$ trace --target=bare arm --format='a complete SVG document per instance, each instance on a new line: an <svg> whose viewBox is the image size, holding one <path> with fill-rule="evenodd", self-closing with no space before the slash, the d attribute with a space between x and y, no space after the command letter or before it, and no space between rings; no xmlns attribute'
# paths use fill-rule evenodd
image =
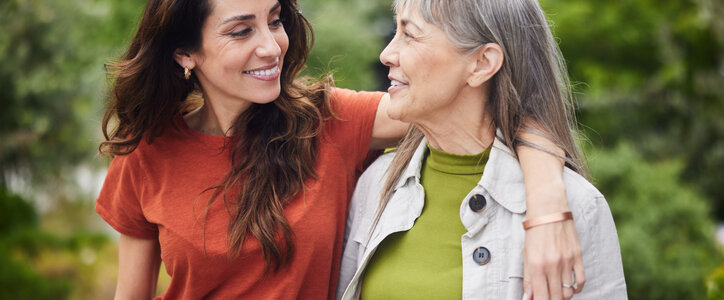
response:
<svg viewBox="0 0 724 300"><path fill-rule="evenodd" d="M552 213L569 210L565 195L565 188L562 178L564 163L562 159L544 151L523 145L517 147L518 154L525 181L527 213L527 217L531 218ZM563 156L564 154L563 150L547 139L537 134L523 131L521 138Z"/></svg>
<svg viewBox="0 0 724 300"><path fill-rule="evenodd" d="M372 136L370 144L370 150L378 150L396 146L399 141L405 134L410 124L399 121L390 119L387 113L387 107L389 104L390 98L389 94L386 93L381 100L378 107L375 119Z"/></svg>
<svg viewBox="0 0 724 300"><path fill-rule="evenodd" d="M534 227L526 231L524 256L525 264L525 291L528 299L571 299L574 293L581 290L585 282L585 277L580 246L576 229L573 221L569 220ZM527 218L531 219L536 217L569 210L562 176L564 161L558 157L546 152L526 146L518 146L517 150L525 182L527 213ZM563 151L550 141L534 133L525 132L520 135L525 140L564 156ZM579 288L575 291L571 288L564 288L561 284L573 284L573 279L570 274L573 270L575 274L575 282Z"/></svg>
<svg viewBox="0 0 724 300"><path fill-rule="evenodd" d="M157 282L161 261L160 252L160 248L157 240L143 239L128 236L121 234L119 245L119 264L117 285L114 299L118 300L133 299L152 299L155 295Z"/></svg>

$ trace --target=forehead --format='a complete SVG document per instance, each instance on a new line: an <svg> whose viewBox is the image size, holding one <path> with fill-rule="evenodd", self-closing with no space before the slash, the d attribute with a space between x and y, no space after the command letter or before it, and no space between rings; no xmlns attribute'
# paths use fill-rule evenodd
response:
<svg viewBox="0 0 724 300"><path fill-rule="evenodd" d="M428 23L427 19L423 16L421 5L425 5L430 4L423 1L417 0L396 0L394 4L395 15L395 19L399 21L405 19L403 20L407 20L414 21L416 25L420 26L424 26Z"/></svg>
<svg viewBox="0 0 724 300"><path fill-rule="evenodd" d="M259 14L266 15L273 7L280 2L277 0L208 0L212 9L211 14L221 17L242 14Z"/></svg>

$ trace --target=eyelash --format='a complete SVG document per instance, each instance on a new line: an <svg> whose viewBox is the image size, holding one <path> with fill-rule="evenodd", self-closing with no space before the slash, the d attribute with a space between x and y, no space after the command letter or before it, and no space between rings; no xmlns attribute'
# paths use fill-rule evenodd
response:
<svg viewBox="0 0 724 300"><path fill-rule="evenodd" d="M282 18L277 18L279 19L273 20L270 24L270 25L276 27L283 26L283 22L286 20Z"/></svg>
<svg viewBox="0 0 724 300"><path fill-rule="evenodd" d="M246 36L251 33L252 29L251 28L248 28L232 33L231 32L230 36L235 38L237 37L241 37ZM282 18L278 18L269 23L269 26L274 28L278 28L283 25L284 19Z"/></svg>
<svg viewBox="0 0 724 300"><path fill-rule="evenodd" d="M412 39L414 40L416 38L410 34L406 31L402 31L403 37L404 38L409 39L407 38ZM396 35L396 34L400 32L396 29L395 30L394 34Z"/></svg>
<svg viewBox="0 0 724 300"><path fill-rule="evenodd" d="M246 29L239 31L231 33L230 36L235 38L238 37L246 36L253 30L250 28L246 28Z"/></svg>

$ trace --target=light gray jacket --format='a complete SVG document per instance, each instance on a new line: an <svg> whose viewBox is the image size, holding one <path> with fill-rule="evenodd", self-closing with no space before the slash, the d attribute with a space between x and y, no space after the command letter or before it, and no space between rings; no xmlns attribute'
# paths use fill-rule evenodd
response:
<svg viewBox="0 0 724 300"><path fill-rule="evenodd" d="M468 231L461 238L461 248L463 260L463 280L462 291L463 299L521 299L523 291L523 250L525 235L521 222L525 220L525 186L519 163L504 144L496 138L482 177L477 186L461 199L460 220ZM420 183L420 174L427 142L423 140L416 150L395 191L372 234L369 243L365 245L378 203L386 171L393 157L392 152L382 156L369 167L359 180L350 205L337 295L337 299L356 299L359 295L360 282L370 258L383 240L392 233L409 230L420 215L424 204L424 190ZM569 206L574 216L574 220L583 254L583 261L587 280L582 292L572 297L576 299L627 299L626 288L617 233L608 205L602 194L584 178L566 167L563 176ZM484 196L487 201L484 209L474 212L469 205L469 200L476 194ZM483 265L476 263L472 255L481 246L489 250L489 262Z"/></svg>

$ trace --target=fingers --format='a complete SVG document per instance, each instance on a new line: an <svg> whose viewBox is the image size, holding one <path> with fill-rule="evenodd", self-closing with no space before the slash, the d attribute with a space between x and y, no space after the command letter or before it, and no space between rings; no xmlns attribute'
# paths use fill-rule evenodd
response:
<svg viewBox="0 0 724 300"><path fill-rule="evenodd" d="M544 273L540 273L536 275L533 275L532 282L532 286L533 288L532 293L535 297L536 300L549 300L550 298L548 287L548 282L546 277Z"/></svg>
<svg viewBox="0 0 724 300"><path fill-rule="evenodd" d="M524 280L523 285L524 299L547 300L571 300L573 295L581 291L586 280L582 259L582 255L573 221L568 221L548 224L526 230L524 258ZM564 284L571 287L563 287Z"/></svg>
<svg viewBox="0 0 724 300"><path fill-rule="evenodd" d="M531 293L524 293L522 299L523 300L533 300L533 294Z"/></svg>
<svg viewBox="0 0 724 300"><path fill-rule="evenodd" d="M574 292L579 294L582 290L586 281L586 278L584 269L582 259L580 252L579 252L576 259L573 267L575 282L577 286L576 290Z"/></svg>
<svg viewBox="0 0 724 300"><path fill-rule="evenodd" d="M554 267L550 272L547 277L548 277L548 290L550 294L550 300L562 300L562 285L561 274L560 269Z"/></svg>
<svg viewBox="0 0 724 300"><path fill-rule="evenodd" d="M567 271L562 272L562 276L561 280L562 284L573 285L573 271L572 271L570 266L567 264L568 265L564 266L564 270L569 270ZM574 288L570 287L563 287L562 285L562 298L565 300L569 300L573 297L574 293Z"/></svg>

